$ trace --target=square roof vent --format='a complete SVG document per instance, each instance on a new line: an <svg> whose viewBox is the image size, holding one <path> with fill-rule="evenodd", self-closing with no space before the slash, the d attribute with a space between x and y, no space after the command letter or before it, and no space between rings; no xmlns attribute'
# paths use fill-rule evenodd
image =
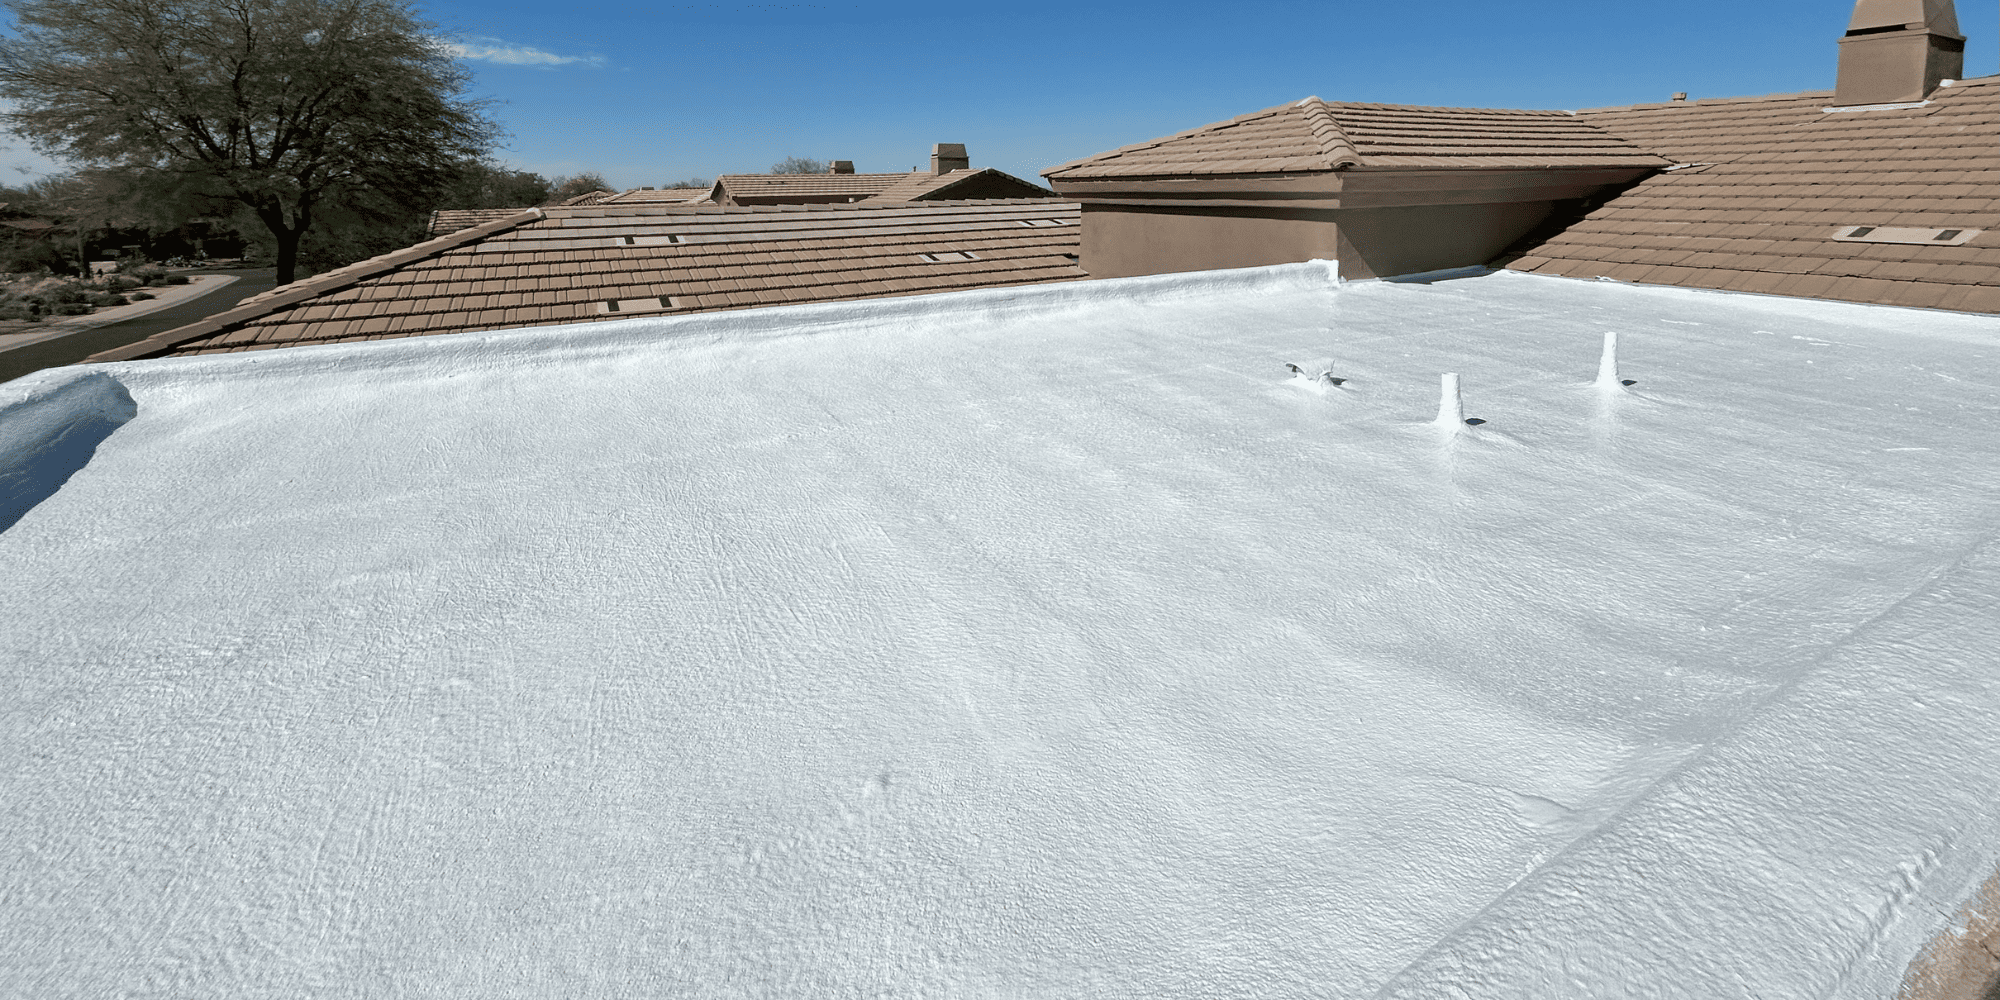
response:
<svg viewBox="0 0 2000 1000"><path fill-rule="evenodd" d="M1843 226L1833 232L1829 238L1837 241L1939 246L1960 246L1980 234L1984 230L1965 228L1844 226Z"/></svg>

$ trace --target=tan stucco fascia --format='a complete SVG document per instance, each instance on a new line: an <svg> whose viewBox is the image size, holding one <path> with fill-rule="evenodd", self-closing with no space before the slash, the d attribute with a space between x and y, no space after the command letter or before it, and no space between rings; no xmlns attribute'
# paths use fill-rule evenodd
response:
<svg viewBox="0 0 2000 1000"><path fill-rule="evenodd" d="M1361 168L1296 175L1170 179L1131 179L1101 178L1053 181L1061 196L1086 205L1200 208L1240 208L1318 210L1565 200L1584 197L1608 185L1624 184L1654 172L1652 167L1552 168Z"/></svg>

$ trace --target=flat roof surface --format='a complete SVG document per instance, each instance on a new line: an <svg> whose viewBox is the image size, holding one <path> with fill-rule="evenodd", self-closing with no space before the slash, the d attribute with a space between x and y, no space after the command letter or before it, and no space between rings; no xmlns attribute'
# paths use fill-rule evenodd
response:
<svg viewBox="0 0 2000 1000"><path fill-rule="evenodd" d="M17 464L68 454L82 466L0 534L0 924L9 928L0 995L352 996L1881 997L2000 857L2000 377L2000 318L1499 273L1433 284L1333 284L1323 263L71 368L0 385L0 431ZM1461 375L1466 424L1435 424L1441 373ZM1592 385L1608 330L1630 387Z"/></svg>

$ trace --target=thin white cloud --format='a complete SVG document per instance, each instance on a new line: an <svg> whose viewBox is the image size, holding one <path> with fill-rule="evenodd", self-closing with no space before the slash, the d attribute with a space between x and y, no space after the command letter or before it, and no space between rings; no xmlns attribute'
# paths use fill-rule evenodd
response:
<svg viewBox="0 0 2000 1000"><path fill-rule="evenodd" d="M438 43L455 58L486 61L508 65L549 67L574 64L596 67L604 66L607 60L602 56L564 56L527 46L514 44L495 38L476 37L457 40L443 39Z"/></svg>

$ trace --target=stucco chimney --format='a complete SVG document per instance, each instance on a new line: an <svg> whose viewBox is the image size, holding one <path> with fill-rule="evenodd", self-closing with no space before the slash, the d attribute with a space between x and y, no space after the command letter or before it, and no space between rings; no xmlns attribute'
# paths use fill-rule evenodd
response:
<svg viewBox="0 0 2000 1000"><path fill-rule="evenodd" d="M835 160L830 163L828 170L829 174L851 174L855 173L853 161L841 160Z"/></svg>
<svg viewBox="0 0 2000 1000"><path fill-rule="evenodd" d="M930 160L932 174L941 175L957 169L969 169L969 158L964 143L939 143L934 145Z"/></svg>
<svg viewBox="0 0 2000 1000"><path fill-rule="evenodd" d="M1839 107L1921 101L1943 80L1962 77L1965 38L1959 32L1953 0L1857 0L1848 31L1841 40L1835 101Z"/></svg>

